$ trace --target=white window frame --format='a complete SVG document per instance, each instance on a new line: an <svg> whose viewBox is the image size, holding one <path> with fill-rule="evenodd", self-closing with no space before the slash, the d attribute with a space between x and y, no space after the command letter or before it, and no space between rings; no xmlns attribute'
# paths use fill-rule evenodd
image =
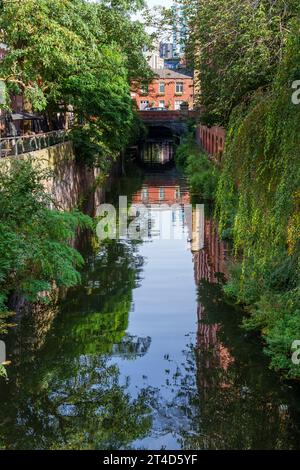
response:
<svg viewBox="0 0 300 470"><path fill-rule="evenodd" d="M174 106L174 110L180 110L181 108L181 104L185 101L181 100L175 100Z"/></svg>
<svg viewBox="0 0 300 470"><path fill-rule="evenodd" d="M149 100L141 100L140 103L140 109L141 111L148 107L149 107Z"/></svg>
<svg viewBox="0 0 300 470"><path fill-rule="evenodd" d="M160 82L159 85L159 93L161 94L165 94L165 82Z"/></svg>
<svg viewBox="0 0 300 470"><path fill-rule="evenodd" d="M183 94L184 90L184 83L182 81L178 82L180 81L176 82L175 91L176 94Z"/></svg>

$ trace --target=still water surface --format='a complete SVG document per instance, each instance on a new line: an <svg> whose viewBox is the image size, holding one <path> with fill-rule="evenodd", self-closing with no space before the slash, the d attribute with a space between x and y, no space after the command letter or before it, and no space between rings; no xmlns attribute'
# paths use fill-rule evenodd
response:
<svg viewBox="0 0 300 470"><path fill-rule="evenodd" d="M226 271L227 247L220 241L208 213L203 224L204 248L197 250L192 241L187 224L180 209L169 215L178 237L171 240L161 240L155 219L149 226L146 238L140 241L111 241L100 244L93 237L81 236L80 247L86 259L81 286L59 294L52 304L33 315L27 315L7 338L9 359L13 362L9 369L9 382L0 384L0 448L15 449L231 449L273 449L300 448L300 390L281 382L268 368L268 362L257 339L240 330L241 312L224 302L220 282ZM145 174L143 181L132 179L130 185L125 178L108 196L108 201L125 192L133 201L165 206L162 210L168 215L174 202L181 204L189 202L189 194L182 178L173 171L160 174Z"/></svg>

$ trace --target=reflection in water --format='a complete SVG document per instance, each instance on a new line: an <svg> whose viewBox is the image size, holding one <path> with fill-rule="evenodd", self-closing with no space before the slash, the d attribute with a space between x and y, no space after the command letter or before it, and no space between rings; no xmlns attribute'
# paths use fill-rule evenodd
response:
<svg viewBox="0 0 300 470"><path fill-rule="evenodd" d="M140 391L134 400L128 393L126 384L119 385L119 369L108 361L108 356L119 354L132 358L145 354L150 342L149 338L135 338L125 335L132 298L132 289L137 286L143 259L137 254L137 246L113 242L103 245L100 250L87 252L88 268L83 274L82 284L79 288L71 289L61 301L60 310L52 320L52 328L41 333L45 338L36 350L24 348L21 355L14 350L17 338L11 337L13 368L9 371L10 381L1 391L0 428L0 445L4 448L33 449L80 448L127 448L131 442L147 433L152 425L149 410L151 390ZM27 340L35 331L35 319L25 318L17 333ZM40 312L42 317L46 312Z"/></svg>
<svg viewBox="0 0 300 470"><path fill-rule="evenodd" d="M111 356L116 356L125 358L130 359L135 359L142 356L146 354L150 346L151 342L151 338L149 337L144 338L136 337L126 334L120 343L114 344L112 351Z"/></svg>
<svg viewBox="0 0 300 470"><path fill-rule="evenodd" d="M226 260L228 253L228 248L225 243L219 240L215 226L211 219L205 219L205 248L194 253L194 264L195 278L198 289L198 327L195 344L191 343L185 352L186 356L185 362L171 382L170 386L177 390L177 395L169 407L182 402L188 422L178 430L180 446L187 449L298 449L300 445L299 413L300 409L295 391L290 387L282 383L268 368L267 361L256 338L246 335L240 328L240 312L224 302L220 278L226 276Z"/></svg>
<svg viewBox="0 0 300 470"><path fill-rule="evenodd" d="M158 206L162 204L172 205L177 204L181 205L190 203L190 198L187 186L185 180L177 175L170 172L163 177L159 174L148 174L145 178L141 188L133 195L132 202L135 204L155 204Z"/></svg>
<svg viewBox="0 0 300 470"><path fill-rule="evenodd" d="M206 219L204 231L204 249L197 251L194 255L194 267L196 284L199 286L206 281L211 285L219 283L220 274L226 275L226 267L227 249L226 244L219 239L215 225L211 219ZM218 334L222 325L215 323L207 322L206 311L200 295L197 313L198 325L196 349L198 363L202 362L202 368L212 369L219 367L227 371L230 365L234 362L234 358L230 354L229 350L220 342ZM202 384L204 390L207 385L205 382L205 374L202 375L204 381Z"/></svg>
<svg viewBox="0 0 300 470"><path fill-rule="evenodd" d="M39 310L34 317L27 315L7 339L9 358L14 364L9 370L10 382L0 384L0 449L87 449L166 448L205 449L300 448L299 410L296 391L282 383L267 369L267 362L255 337L244 333L239 327L240 313L230 305L224 303L219 272L226 276L226 260L229 250L219 239L210 218L200 217L204 236L200 243L193 239L181 206L190 200L183 180L172 172L164 175L148 175L133 196L133 201L157 205L157 210L163 211L181 236L165 241L158 236L155 222L149 226L147 236L141 241L109 241L98 245L94 239L81 240L86 262L80 287L61 293L51 306ZM173 202L180 205L173 214ZM126 192L130 197L130 189L125 181ZM125 194L120 187L116 194Z"/></svg>
<svg viewBox="0 0 300 470"><path fill-rule="evenodd" d="M149 164L164 164L168 163L173 160L174 154L174 141L171 139L148 139L141 145L140 152L140 157L142 162Z"/></svg>

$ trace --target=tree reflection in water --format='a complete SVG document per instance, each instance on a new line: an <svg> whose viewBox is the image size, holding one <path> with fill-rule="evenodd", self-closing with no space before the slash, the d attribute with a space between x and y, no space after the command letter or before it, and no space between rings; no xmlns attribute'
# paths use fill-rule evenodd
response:
<svg viewBox="0 0 300 470"><path fill-rule="evenodd" d="M40 331L39 326L44 323L40 318L37 323L34 318L25 318L17 332L12 333L11 342L13 346L11 358L14 365L9 371L10 379L7 385L2 384L1 390L0 427L0 446L7 449L109 449L128 448L132 442L145 436L151 427L150 404L155 394L150 388L141 390L134 400L127 391L128 384L120 385L118 368L109 361L109 353L115 354L119 348L122 352L144 354L151 343L149 338L135 338L125 335L132 298L132 291L138 284L143 261L138 255L135 244L118 243L110 241L95 252L89 250L87 270L83 273L82 285L67 292L59 310L53 307L52 327ZM49 322L49 308L39 312L39 317L46 315ZM31 342L32 334L39 335L40 340ZM14 334L22 339L15 343Z"/></svg>
<svg viewBox="0 0 300 470"><path fill-rule="evenodd" d="M132 302L132 291L140 285L143 262L136 243L110 241L99 247L89 239L83 253L87 262L80 286L62 294L58 302L25 317L18 328L11 332L7 342L9 357L13 365L9 369L9 384L0 384L0 447L8 449L123 449L154 444L158 449L164 442L185 449L295 449L300 447L300 414L297 390L280 382L277 376L268 369L268 362L256 337L245 332L240 328L241 312L224 301L220 273L226 274L227 247L219 241L211 220L205 219L205 245L203 250L193 252L195 279L198 290L198 328L185 339L187 344L184 356L178 354L178 365L168 353L168 340L159 360L154 353L155 367L165 373L165 381L160 390L153 390L147 381L135 382L140 359L152 347L145 359L155 350L155 330L152 330L152 346L148 330L142 338L128 333L128 317ZM131 382L124 380L124 364L132 365ZM173 303L163 305L172 322ZM196 304L193 299L191 312L186 312L196 319ZM181 341L185 330L180 330L174 338ZM169 324L166 320L166 329L160 337L165 341ZM120 363L120 371L115 363Z"/></svg>

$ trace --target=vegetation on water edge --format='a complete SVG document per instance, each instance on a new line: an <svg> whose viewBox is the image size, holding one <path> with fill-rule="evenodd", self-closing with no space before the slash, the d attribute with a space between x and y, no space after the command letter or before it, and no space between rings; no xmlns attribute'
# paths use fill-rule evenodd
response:
<svg viewBox="0 0 300 470"><path fill-rule="evenodd" d="M188 181L192 195L196 196L204 200L214 200L219 174L219 170L213 163L205 152L201 150L194 140L193 135L190 134L176 149L176 164L184 173Z"/></svg>
<svg viewBox="0 0 300 470"><path fill-rule="evenodd" d="M76 285L79 281L79 274L77 270L83 263L82 257L71 245L78 228L92 228L92 220L76 210L70 212L62 211L53 208L54 203L43 187L46 180L51 175L43 170L34 168L31 161L14 160L0 166L0 310L3 320L0 324L0 332L5 333L9 310L8 305L10 295L14 292L18 292L31 302L47 301L47 295L54 285L58 286L69 286Z"/></svg>
<svg viewBox="0 0 300 470"><path fill-rule="evenodd" d="M5 2L1 4L0 27L0 42L5 44L5 53L0 62L0 80L4 87L4 99L0 104L0 108L11 112L11 96L22 96L24 112L44 113L50 131L56 128L58 115L63 116L67 125L67 115L72 114L73 126L69 135L72 139L77 160L86 165L100 167L103 180L110 171L112 164L143 129L130 96L130 85L134 81L137 86L150 81L153 75L142 52L144 47L151 47L151 38L140 21L134 19L134 14L144 7L144 2L139 0L89 2L85 0L39 0L38 4L31 0L21 2ZM10 321L9 302L12 293L17 292L32 302L45 300L53 285L73 286L80 280L77 270L84 261L71 243L78 227L90 227L93 222L78 211L64 212L55 209L55 204L43 189L43 183L47 178L46 173L33 168L30 163L15 162L9 167L0 167L0 332L5 332Z"/></svg>
<svg viewBox="0 0 300 470"><path fill-rule="evenodd" d="M142 24L132 19L132 14L142 7L143 2L136 0L113 3L103 0L93 4L82 0L40 0L37 9L36 2L25 0L13 4L9 2L2 4L0 22L0 40L7 46L5 55L0 62L0 77L6 86L6 101L0 107L9 110L10 106L9 94L24 96L24 111L44 113L50 126L57 113L72 111L74 124L71 134L77 159L87 165L100 167L104 176L108 173L113 162L141 129L130 95L130 84L133 79L136 83L149 80L153 75L141 50L146 45L150 45L151 41ZM1 225L0 244L0 311L6 312L9 294L16 289L21 292L30 300L36 300L40 291L48 291L54 282L58 285L73 285L79 280L76 268L84 261L69 243L78 226L89 225L89 220L77 211L67 212L52 210L53 203L43 190L42 181L48 176L34 169L28 164L14 162L7 173L3 167L0 174L0 221Z"/></svg>
<svg viewBox="0 0 300 470"><path fill-rule="evenodd" d="M233 272L232 280L225 290L240 302L249 306L249 316L244 323L245 327L259 329L266 342L266 352L270 355L272 367L283 372L287 377L300 378L300 366L292 362L292 343L300 338L300 166L299 162L300 146L300 109L291 100L291 85L299 70L300 56L299 52L300 40L299 23L294 26L286 46L284 57L277 75L271 88L266 92L257 91L248 105L242 104L232 113L228 131L228 136L222 171L217 193L217 214L219 218L221 231L233 222L233 236L236 253L242 254L241 266ZM231 195L229 205L227 195Z"/></svg>
<svg viewBox="0 0 300 470"><path fill-rule="evenodd" d="M282 372L286 378L300 378L300 366L292 361L292 346L295 340L300 340L300 166L299 162L300 146L300 106L292 103L293 83L300 78L300 8L298 0L270 2L266 0L255 2L245 0L195 0L190 3L189 10L191 30L189 41L195 67L201 78L200 103L203 107L202 121L208 125L221 124L227 127L227 141L216 193L216 217L219 221L222 236L232 234L235 253L240 261L232 270L230 282L226 286L226 293L246 307L245 328L260 330L266 345L265 349L271 360L271 367Z"/></svg>

